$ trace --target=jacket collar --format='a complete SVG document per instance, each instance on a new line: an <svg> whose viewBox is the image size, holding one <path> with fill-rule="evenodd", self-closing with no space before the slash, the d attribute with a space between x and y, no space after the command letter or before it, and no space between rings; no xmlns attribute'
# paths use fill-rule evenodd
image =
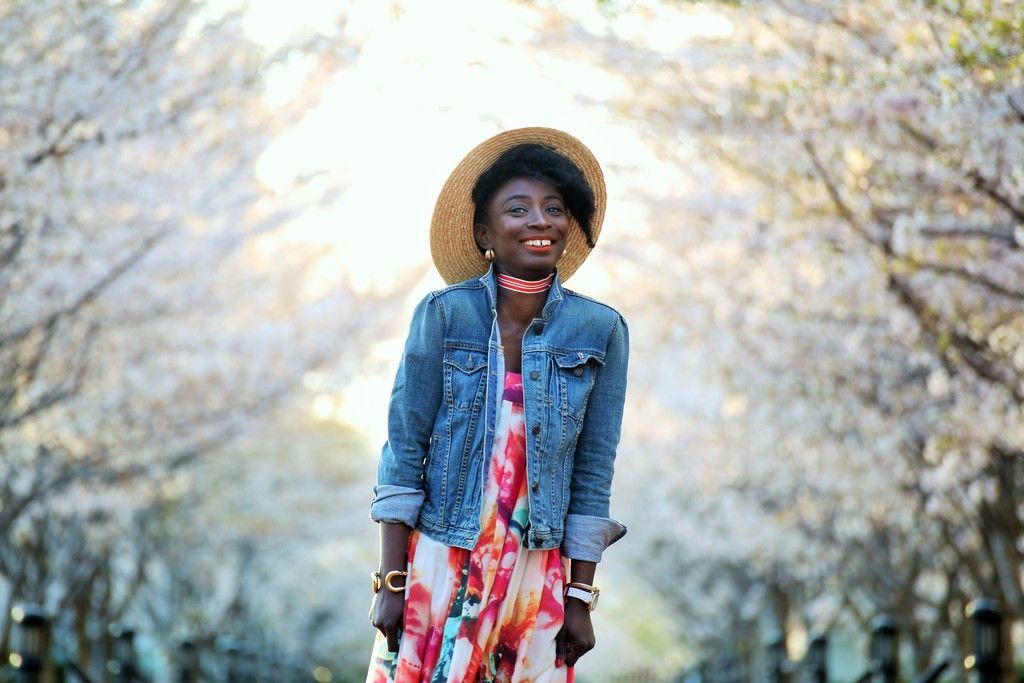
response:
<svg viewBox="0 0 1024 683"><path fill-rule="evenodd" d="M547 299L541 313L541 319L546 322L552 317L563 297L563 290L558 272L556 267L555 276L549 289ZM496 313L497 299L497 291L496 272L491 262L486 273L479 278L487 291L491 310Z"/></svg>

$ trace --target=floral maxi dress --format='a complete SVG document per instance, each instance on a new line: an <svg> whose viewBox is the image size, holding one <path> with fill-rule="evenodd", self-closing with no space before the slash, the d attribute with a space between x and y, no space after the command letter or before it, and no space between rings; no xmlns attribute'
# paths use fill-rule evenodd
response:
<svg viewBox="0 0 1024 683"><path fill-rule="evenodd" d="M481 534L473 551L444 545L415 530L410 534L404 626L397 655L388 651L386 638L378 631L366 683L463 683L475 681L510 683L564 683L572 678L568 668L556 662L555 638L563 623L563 584L567 571L559 549L528 550L522 540L529 519L522 382L520 374L507 372L481 511Z"/></svg>

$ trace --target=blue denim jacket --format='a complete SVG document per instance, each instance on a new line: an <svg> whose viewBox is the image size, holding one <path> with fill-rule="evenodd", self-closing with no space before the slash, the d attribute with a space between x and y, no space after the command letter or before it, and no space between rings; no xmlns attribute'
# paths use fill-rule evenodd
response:
<svg viewBox="0 0 1024 683"><path fill-rule="evenodd" d="M382 450L370 516L376 521L402 522L447 545L471 549L479 537L481 504L504 379L504 363L496 314L496 284L492 269L480 278L464 281L428 295L416 308L390 400L387 441ZM541 313L523 334L522 353L529 516L525 545L537 549L559 547L568 558L598 562L604 549L624 535L627 528L609 517L609 498L624 401L628 353L628 330L623 318L612 308L563 288L556 275Z"/></svg>

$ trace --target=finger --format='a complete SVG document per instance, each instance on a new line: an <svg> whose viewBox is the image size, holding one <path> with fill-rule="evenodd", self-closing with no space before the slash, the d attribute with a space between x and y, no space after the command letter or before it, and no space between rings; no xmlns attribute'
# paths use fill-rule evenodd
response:
<svg viewBox="0 0 1024 683"><path fill-rule="evenodd" d="M567 651L566 662L567 666L575 666L579 659L594 648L594 642L589 642L583 643L572 640L569 640L566 647Z"/></svg>
<svg viewBox="0 0 1024 683"><path fill-rule="evenodd" d="M384 634L384 630L383 626L378 617L376 613L375 604L371 606L368 616L369 620L372 627L377 630L382 634Z"/></svg>
<svg viewBox="0 0 1024 683"><path fill-rule="evenodd" d="M561 667L566 657L566 630L563 625L556 636L556 667Z"/></svg>
<svg viewBox="0 0 1024 683"><path fill-rule="evenodd" d="M393 652L397 653L399 649L399 640L398 635L399 631L397 627L390 627L385 630L385 635L387 638L389 652Z"/></svg>
<svg viewBox="0 0 1024 683"><path fill-rule="evenodd" d="M565 665L569 667L574 667L578 658L578 653L575 645L570 639L566 644L566 653L564 659Z"/></svg>

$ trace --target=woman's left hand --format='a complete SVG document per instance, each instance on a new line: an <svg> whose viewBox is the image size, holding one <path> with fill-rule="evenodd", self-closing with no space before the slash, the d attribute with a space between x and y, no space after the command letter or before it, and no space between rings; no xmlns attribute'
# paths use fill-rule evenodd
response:
<svg viewBox="0 0 1024 683"><path fill-rule="evenodd" d="M566 598L565 603L564 620L563 625L556 638L556 659L562 662L567 666L574 666L579 658L595 647L595 639L589 607L581 601L573 598Z"/></svg>

